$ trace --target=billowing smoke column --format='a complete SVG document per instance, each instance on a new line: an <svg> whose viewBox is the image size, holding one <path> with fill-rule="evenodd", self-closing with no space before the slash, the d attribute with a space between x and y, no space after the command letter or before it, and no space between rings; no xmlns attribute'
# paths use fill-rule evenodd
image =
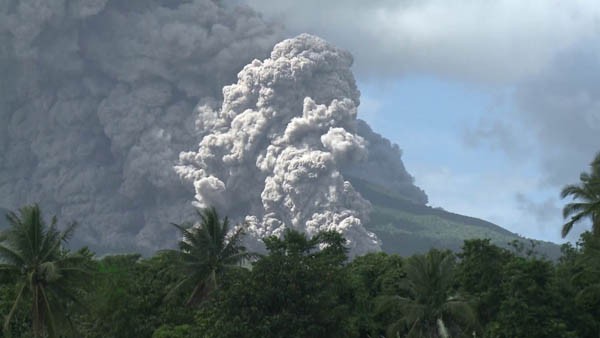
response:
<svg viewBox="0 0 600 338"><path fill-rule="evenodd" d="M350 56L308 37L293 44L299 55L280 46L269 64L247 66L239 84L227 88L222 109L211 110L222 98L222 87L235 81L237 72L252 59L265 57L282 35L280 27L267 23L250 8L225 6L221 0L0 0L0 208L13 210L30 202L39 202L47 215L56 214L60 220L77 220L81 225L75 236L73 245L87 245L100 252L137 251L148 253L174 244L180 238L169 223L193 219L194 188L173 170L181 151L194 149L202 139L203 144L234 127L245 131L239 135L229 134L236 149L211 144L216 153L202 158L211 171L204 174L222 178L224 193L215 179L196 183L205 199L225 209L220 214L255 215L256 231L276 232L282 223L312 229L328 224L345 227L358 238L369 207L340 175L382 183L421 204L426 202L425 194L413 185L401 162L399 149L369 129L365 122L353 122L358 96L349 68ZM251 71L271 67L271 79L257 78ZM276 66L286 58L296 63L288 68ZM199 104L203 113L197 125L194 108ZM262 92L248 93L242 91L261 85ZM367 234L364 247L377 246ZM319 120L323 114L331 114L333 120ZM265 122L259 118L263 113L273 117ZM228 172L227 178L218 175L221 169ZM257 114L243 114L246 108Z"/></svg>
<svg viewBox="0 0 600 338"><path fill-rule="evenodd" d="M389 140L374 132L365 121L358 120L357 133L367 141L368 147L368 153L366 159L357 163L352 163L341 168L343 175L352 181L358 179L378 185L389 191L401 196L417 204L428 204L428 198L423 190L414 185L414 178L407 172L401 159L402 152L396 144L392 144Z"/></svg>
<svg viewBox="0 0 600 338"><path fill-rule="evenodd" d="M359 103L359 95L350 67L353 59L349 53L336 48L319 38L305 34L276 44L269 59L262 61L255 60L238 74L238 82L223 89L224 99L221 106L216 109L207 105L200 108L198 123L200 129L205 131L197 152L185 152L180 155L181 164L176 171L183 177L192 181L196 192L196 204L201 207L214 206L232 216L245 219L250 225L250 233L256 238L280 234L288 227L300 230L312 235L321 230L336 230L345 235L352 253L358 254L379 249L378 239L363 227L371 208L369 203L358 194L340 172L342 166L364 161L368 153L365 140L357 134L356 110Z"/></svg>
<svg viewBox="0 0 600 338"><path fill-rule="evenodd" d="M0 5L0 207L14 209L26 203L40 202L43 210L64 220L77 220L82 224L76 235L76 244L87 244L98 250L149 252L177 241L177 234L168 222L179 222L191 217L193 191L185 185L173 171L179 152L196 144L193 109L201 99L219 97L222 86L235 80L235 74L253 58L266 55L280 36L279 29L267 24L252 10L242 7L229 8L209 0L1 0Z"/></svg>

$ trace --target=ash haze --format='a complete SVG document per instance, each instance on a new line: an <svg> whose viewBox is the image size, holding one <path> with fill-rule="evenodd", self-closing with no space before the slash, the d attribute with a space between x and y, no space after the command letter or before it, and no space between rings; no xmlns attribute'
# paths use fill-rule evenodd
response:
<svg viewBox="0 0 600 338"><path fill-rule="evenodd" d="M74 239L76 245L87 245L98 252L136 251L146 253L175 244L178 233L167 224L192 219L194 198L200 207L212 203L238 219L249 219L257 236L280 232L283 224L313 232L323 228L340 230L349 236L354 254L379 248L379 240L363 228L371 205L354 191L344 174L388 184L390 188L419 204L427 203L427 195L413 184L413 177L404 169L399 148L356 118L360 95L351 71L352 55L308 34L275 46L287 34L281 24L266 19L246 5L206 0L155 1L145 0L9 0L0 2L0 163L0 208L13 210L27 203L39 202L46 213L55 214L62 220L78 220L81 226ZM298 193L317 192L321 204L311 209ZM253 129L244 129L244 125L276 113L281 116ZM204 167L211 155L216 158L228 154L221 164L217 159ZM214 176L228 168L227 178ZM253 180L243 175L256 174ZM262 75L273 77L269 83ZM295 70L289 74L284 66Z"/></svg>
<svg viewBox="0 0 600 338"><path fill-rule="evenodd" d="M180 152L197 144L193 110L198 101L217 98L223 86L235 80L235 74L252 59L266 56L274 43L280 40L280 28L263 21L257 13L247 7L225 8L212 1L158 1L83 0L79 1L52 0L0 1L0 67L2 82L0 103L0 207L14 209L26 203L39 202L47 214L55 214L62 220L76 220L82 224L74 242L89 245L97 251L139 251L147 253L175 242L178 236L167 224L192 218L193 189L183 184L173 170Z"/></svg>
<svg viewBox="0 0 600 338"><path fill-rule="evenodd" d="M565 184L576 183L600 147L600 5L594 1L535 0L531 1L503 0L499 1L439 0L409 1L338 1L246 0L249 4L269 18L283 22L289 35L306 32L318 35L350 51L355 57L355 70L364 105L359 108L359 116L368 121L371 127L402 147L406 166L429 197L430 203L457 212L486 219L527 237L561 242L560 229L563 222L560 211L566 201L559 200L559 192ZM568 239L575 240L586 225L575 226Z"/></svg>

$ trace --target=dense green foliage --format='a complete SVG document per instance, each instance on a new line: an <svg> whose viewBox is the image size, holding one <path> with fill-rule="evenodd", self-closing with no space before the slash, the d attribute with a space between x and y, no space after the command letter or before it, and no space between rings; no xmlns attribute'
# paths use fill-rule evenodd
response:
<svg viewBox="0 0 600 338"><path fill-rule="evenodd" d="M107 256L95 262L96 271L92 285L92 292L87 293L85 301L90 309L75 319L82 337L117 337L121 338L134 337L150 337L158 326L170 323L179 324L193 320L193 313L182 306L185 299L183 294L169 302L165 301L166 294L183 276L173 269L173 260L167 255L160 253L148 259L142 259L138 254Z"/></svg>
<svg viewBox="0 0 600 338"><path fill-rule="evenodd" d="M584 233L576 246L564 245L561 260L553 262L522 250L510 250L493 245L489 240L470 240L465 242L460 253L433 250L425 254L405 258L383 253L373 253L348 260L343 238L339 234L324 232L310 239L299 232L289 231L282 238L265 238L267 253L258 257L245 268L226 269L221 272L218 287L195 307L184 306L196 285L191 283L169 298L170 291L189 275L178 256L166 251L145 259L136 254L117 255L95 258L84 249L72 254L64 250L58 257L84 257L86 269L93 270L93 278L83 288L74 284L64 283L84 306L79 308L70 298L55 297L51 308L56 318L68 318L73 326L58 321L52 330L45 321L41 335L57 336L54 331L79 337L142 337L165 338L202 337L537 337L597 337L600 332L600 238L590 233ZM13 308L9 330L13 337L30 337L37 328L33 326L32 296L30 292ZM0 274L0 311L6 317L13 307L23 284L18 274L4 273Z"/></svg>
<svg viewBox="0 0 600 338"><path fill-rule="evenodd" d="M351 336L353 329L351 321L351 295L343 265L346 259L342 236L337 233L323 233L310 239L301 233L289 231L280 239L273 237L265 240L268 254L254 264L251 271L236 274L214 299L213 303L200 311L198 315L198 322L202 336L211 337L341 337ZM325 249L317 250L318 245L324 245Z"/></svg>
<svg viewBox="0 0 600 338"><path fill-rule="evenodd" d="M455 257L450 251L431 250L428 254L410 257L407 261L405 267L406 274L400 295L382 297L381 303L385 307L394 304L398 307L400 313L396 321L390 325L387 331L391 337L406 333L406 337L437 337L441 336L468 337L477 330L477 319L470 303L454 289Z"/></svg>
<svg viewBox="0 0 600 338"><path fill-rule="evenodd" d="M179 250L169 250L163 251L172 257L176 267L182 271L183 275L176 285L172 287L169 296L171 296L187 286L192 286L193 290L186 301L186 305L191 306L197 305L206 299L219 286L219 281L228 270L239 268L240 264L251 257L240 243L244 234L244 227L240 226L228 236L230 231L228 219L220 220L217 212L213 207L197 213L201 222L196 226L192 223L182 225L172 224L182 232L183 239L179 243Z"/></svg>
<svg viewBox="0 0 600 338"><path fill-rule="evenodd" d="M81 304L82 293L91 273L86 266L91 260L84 250L76 253L71 253L64 249L63 244L70 238L76 226L73 222L62 232L57 229L57 221L54 217L50 224L46 224L37 205L22 207L17 214L11 212L7 214L10 227L0 235L0 271L14 287L11 299L10 309L4 316L3 332L8 335L14 331L11 322L15 314L19 313L22 305L29 307L32 334L36 337L50 336L56 337L62 334L72 333L73 326L67 315L73 306Z"/></svg>
<svg viewBox="0 0 600 338"><path fill-rule="evenodd" d="M199 212L199 224L174 225L183 233L179 249L162 251L146 259L137 254L96 257L85 248L72 253L64 245L76 227L72 223L59 232L55 218L46 225L37 206L28 206L7 215L9 227L0 234L0 311L5 321L0 337L133 337L172 338L195 337L299 337L399 337L432 338L465 337L503 338L567 338L600 336L600 252L599 212L600 154L592 164L592 172L581 174L581 184L566 187L562 194L579 200L565 206L565 216L572 217L563 229L565 234L582 218L592 218L592 231L584 233L576 245L563 244L560 259L553 261L538 253L536 243L527 248L520 239L499 247L492 239L468 239L457 252L433 250L408 257L383 253L372 253L349 260L344 238L336 232L322 232L311 238L290 229L281 237L264 238L266 254L250 255L241 244L244 229L242 225L230 229L227 219L220 220L214 208Z"/></svg>

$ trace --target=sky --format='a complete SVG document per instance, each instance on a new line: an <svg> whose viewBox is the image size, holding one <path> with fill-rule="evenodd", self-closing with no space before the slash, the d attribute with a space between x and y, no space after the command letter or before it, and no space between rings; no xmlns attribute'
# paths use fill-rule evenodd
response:
<svg viewBox="0 0 600 338"><path fill-rule="evenodd" d="M413 0L351 0L339 1L247 0L247 4L264 14L265 18L282 23L289 37L304 32L318 35L351 52L355 59L353 69L362 95L359 116L367 121L373 129L400 146L405 164L419 186L428 193L430 205L491 221L521 235L537 239L561 242L562 207L566 201L558 198L563 185L578 182L579 173L586 170L600 146L600 4L590 1L533 0L529 1ZM567 239L575 240L588 224L576 226Z"/></svg>

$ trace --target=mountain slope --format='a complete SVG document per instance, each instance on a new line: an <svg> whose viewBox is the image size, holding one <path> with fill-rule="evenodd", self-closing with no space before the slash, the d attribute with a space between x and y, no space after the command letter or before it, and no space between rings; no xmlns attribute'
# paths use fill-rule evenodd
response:
<svg viewBox="0 0 600 338"><path fill-rule="evenodd" d="M518 235L490 222L476 218L449 212L442 209L415 203L382 187L354 177L348 177L354 187L361 195L372 203L373 208L367 228L376 234L383 242L382 248L385 252L401 254L405 256L425 252L432 248L447 248L455 251L459 250L466 239L481 238L489 238L495 244L502 247L509 247L509 243L518 240L528 249L531 245L532 241ZM537 252L554 260L560 256L560 247L556 244L549 242L533 241Z"/></svg>

